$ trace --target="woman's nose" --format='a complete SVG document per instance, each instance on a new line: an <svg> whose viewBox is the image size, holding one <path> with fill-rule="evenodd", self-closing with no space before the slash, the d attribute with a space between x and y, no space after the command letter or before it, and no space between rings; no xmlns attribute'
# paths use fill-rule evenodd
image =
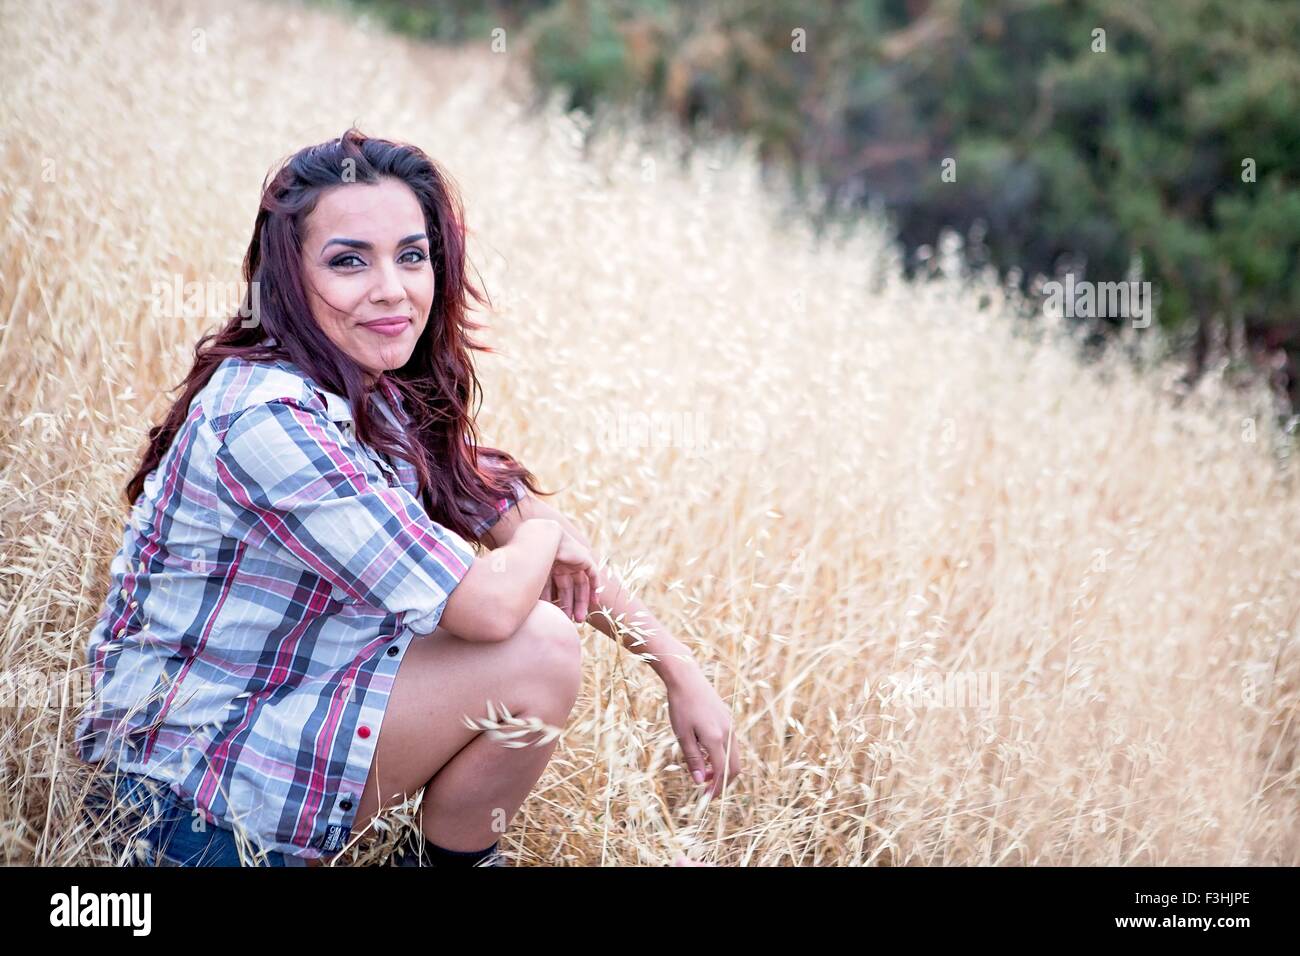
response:
<svg viewBox="0 0 1300 956"><path fill-rule="evenodd" d="M376 286L372 291L372 301L392 301L399 300L405 297L405 289L395 267L391 263L381 266Z"/></svg>

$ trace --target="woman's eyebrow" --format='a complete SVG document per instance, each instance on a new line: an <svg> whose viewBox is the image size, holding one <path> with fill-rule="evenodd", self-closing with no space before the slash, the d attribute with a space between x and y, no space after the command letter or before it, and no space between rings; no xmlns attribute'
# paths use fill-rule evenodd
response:
<svg viewBox="0 0 1300 956"><path fill-rule="evenodd" d="M373 244L365 241L336 237L327 241L322 247L322 252L332 244L338 244L353 248L364 250L373 250ZM411 234L399 240L397 245L403 245L422 240L427 240L427 234L423 232Z"/></svg>

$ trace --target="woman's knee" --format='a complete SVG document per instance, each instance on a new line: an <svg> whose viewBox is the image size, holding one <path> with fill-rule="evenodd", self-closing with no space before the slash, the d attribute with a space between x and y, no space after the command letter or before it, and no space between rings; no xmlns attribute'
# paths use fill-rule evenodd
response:
<svg viewBox="0 0 1300 956"><path fill-rule="evenodd" d="M543 672L549 681L567 687L571 686L574 694L581 682L583 658L581 640L576 624L557 605L539 600L510 641L517 642L519 653L527 660L529 672Z"/></svg>

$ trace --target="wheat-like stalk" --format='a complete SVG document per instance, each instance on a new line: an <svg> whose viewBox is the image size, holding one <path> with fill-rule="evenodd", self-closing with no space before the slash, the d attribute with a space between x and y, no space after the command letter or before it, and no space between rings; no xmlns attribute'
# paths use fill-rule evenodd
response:
<svg viewBox="0 0 1300 956"><path fill-rule="evenodd" d="M503 746L509 748L521 748L531 746L542 746L561 737L563 732L561 728L555 727L536 717L517 717L512 715L507 707L502 703L497 704L501 712L499 717L491 700L486 701L487 717L474 718L464 714L463 721L470 729L486 732L491 739L501 741ZM538 732L543 733L542 737L530 742L520 740L519 738Z"/></svg>
<svg viewBox="0 0 1300 956"><path fill-rule="evenodd" d="M25 679L78 675L128 516L120 490L217 312L158 317L151 306L155 284L237 280L264 175L290 151L337 136L356 119L365 133L416 142L444 165L465 196L472 267L493 298L475 365L483 387L482 438L518 456L688 650L733 713L745 774L717 800L691 785L640 620L617 618L618 642L584 632L582 691L562 730L494 708L465 724L513 748L556 742L545 771L510 824L522 862L596 865L666 863L681 855L743 865L1296 865L1300 859L1300 506L1289 434L1273 427L1269 391L1234 387L1226 353L1194 389L1183 384L1154 328L1082 363L1071 332L994 275L971 271L949 237L910 280L886 224L872 216L818 231L809 210L742 142L688 142L669 125L596 121L527 86L516 52L425 47L295 3L230 0L1 2L0 76L0 759L0 864L112 864L121 845L80 812L90 775L71 755L72 711L35 698ZM420 805L418 794L351 841L339 864L370 862ZM339 83L337 64L364 64Z"/></svg>

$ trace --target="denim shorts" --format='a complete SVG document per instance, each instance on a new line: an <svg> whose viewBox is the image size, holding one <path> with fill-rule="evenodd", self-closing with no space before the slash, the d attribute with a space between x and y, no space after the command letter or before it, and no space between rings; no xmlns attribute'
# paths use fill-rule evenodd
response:
<svg viewBox="0 0 1300 956"><path fill-rule="evenodd" d="M234 833L230 829L205 821L202 815L194 813L192 805L175 794L166 784L140 775L117 772L116 795L119 801L134 808L141 816L131 819L134 826L144 817L152 821L137 837L149 843L149 861L143 862L138 856L129 855L124 866L207 866L236 867L240 866L303 867L308 865L306 858L274 851L267 851L264 860L241 862ZM194 821L202 821L200 829L195 830Z"/></svg>

